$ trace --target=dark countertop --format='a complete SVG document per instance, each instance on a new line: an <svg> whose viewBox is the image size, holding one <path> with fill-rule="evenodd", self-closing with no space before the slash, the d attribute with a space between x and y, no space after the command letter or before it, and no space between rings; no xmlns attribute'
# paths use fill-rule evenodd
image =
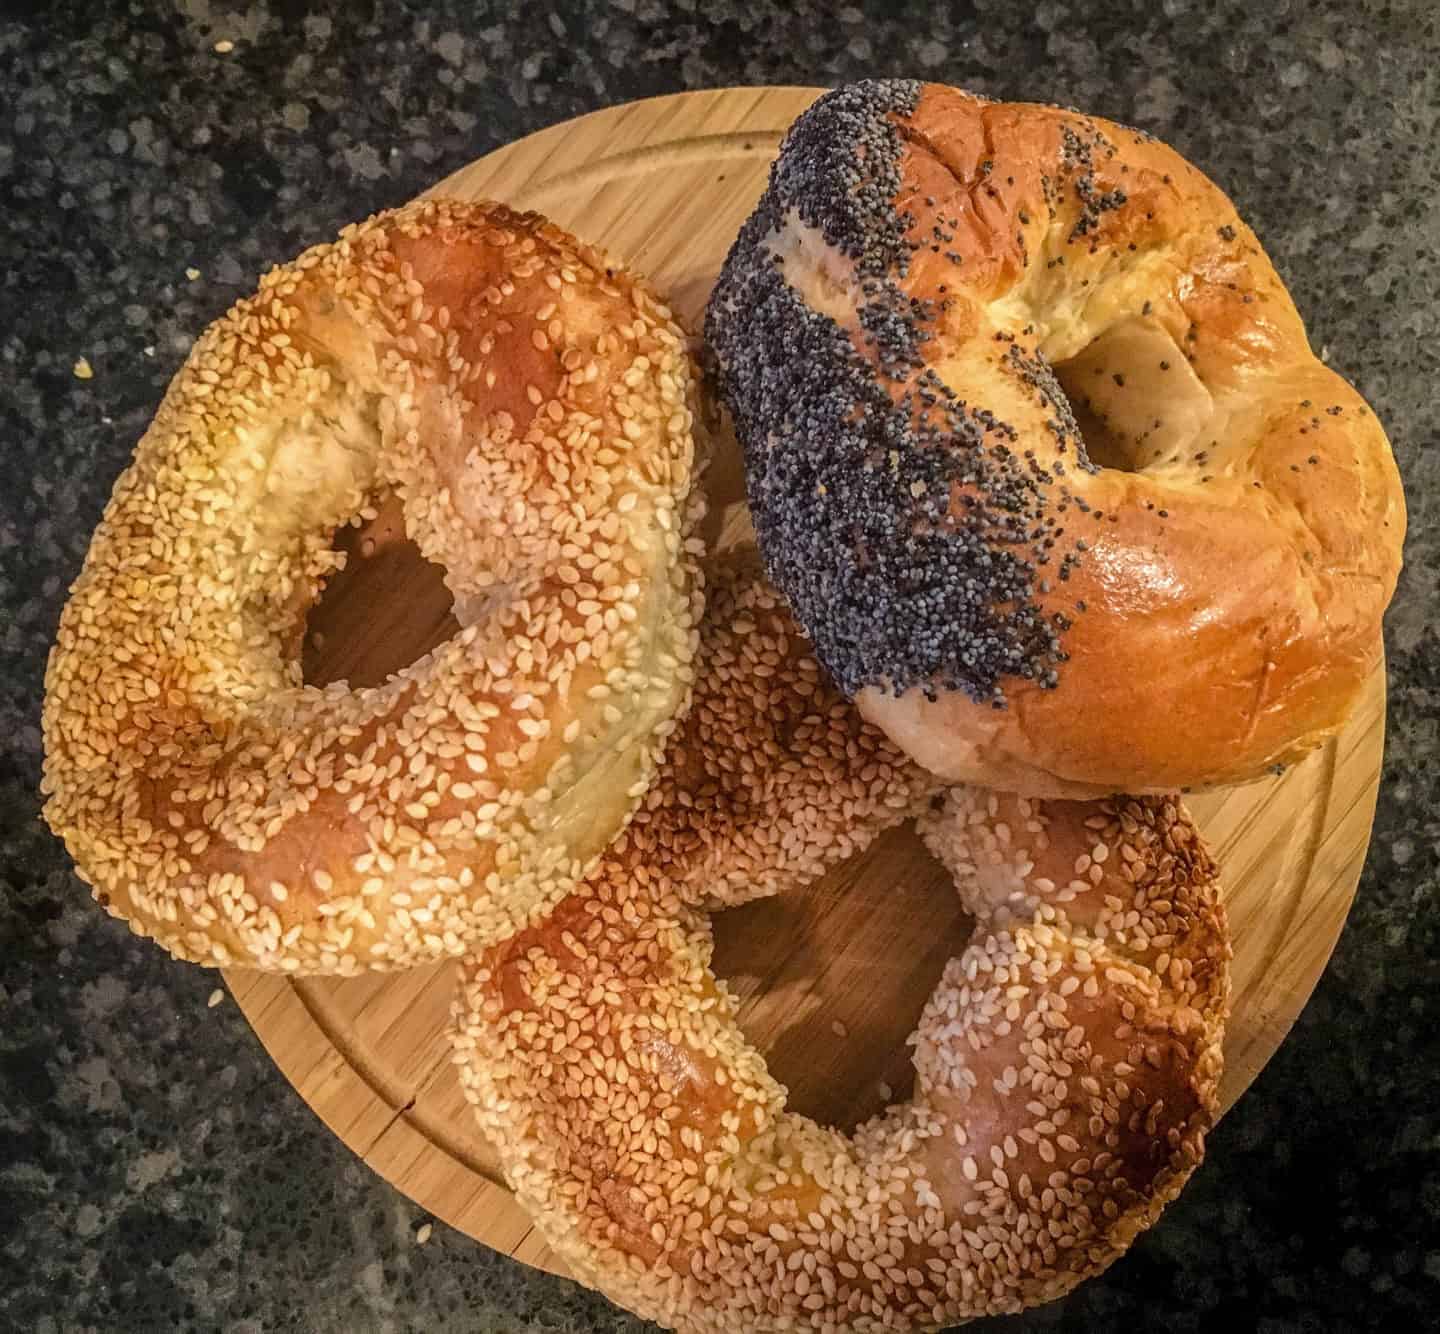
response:
<svg viewBox="0 0 1440 1334"><path fill-rule="evenodd" d="M233 1002L207 1009L214 975L171 962L96 911L38 818L40 674L61 605L108 491L194 335L253 283L258 270L503 143L576 113L651 94L730 83L827 83L868 74L923 74L998 96L1060 101L1138 124L1175 144L1231 192L1292 287L1315 341L1372 402L1392 433L1412 507L1406 571L1388 623L1391 710L1384 782L1368 869L1333 962L1291 1038L1211 1139L1208 1161L1180 1200L1120 1264L1062 1304L993 1328L1302 1331L1432 1327L1440 1306L1440 748L1440 588L1440 472L1436 395L1440 20L1427 0L1238 3L1232 0L1020 5L983 0L973 21L927 3L906 23L881 18L892 6L633 0L524 5L355 1L331 14L309 0L64 3L12 0L0 29L0 191L5 262L0 277L0 1164L0 1328L17 1330L520 1331L641 1329L581 1289L495 1256L439 1224L423 1248L414 1237L425 1216L355 1159L311 1114L265 1056Z"/></svg>

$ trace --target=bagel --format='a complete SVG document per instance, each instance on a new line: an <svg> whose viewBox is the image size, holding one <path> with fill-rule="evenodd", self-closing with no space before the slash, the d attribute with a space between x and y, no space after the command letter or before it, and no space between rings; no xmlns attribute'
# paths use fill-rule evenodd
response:
<svg viewBox="0 0 1440 1334"><path fill-rule="evenodd" d="M847 1136L786 1110L786 1094L737 1026L733 997L709 969L712 941L704 909L803 883L928 802L936 786L827 684L774 589L737 565L710 581L695 698L643 808L589 880L542 922L463 963L452 1034L462 1084L516 1194L570 1272L638 1314L684 1332L927 1329L1049 1300L1110 1263L1177 1192L1200 1159L1215 1103L1228 991L1228 940L1211 864L1188 818L1169 797L1054 803L959 789L922 817L922 829L978 923L969 947L949 964L914 1034L915 1094Z"/></svg>
<svg viewBox="0 0 1440 1334"><path fill-rule="evenodd" d="M1403 496L1385 431L1358 393L1312 353L1295 306L1253 233L1218 188L1171 149L1139 131L1051 106L992 103L944 86L895 80L851 84L821 98L789 130L761 201L730 251L706 313L720 389L745 451L751 508L766 564L841 690L913 757L944 779L1050 796L1159 791L1249 780L1297 758L1341 727L1381 655L1380 620L1397 581L1405 523Z"/></svg>
<svg viewBox="0 0 1440 1334"><path fill-rule="evenodd" d="M634 810L689 686L698 596L685 535L692 500L694 379L682 332L645 285L534 213L433 199L377 216L275 270L199 339L115 488L64 612L47 671L44 716L46 816L103 906L183 960L308 974L413 966L500 938L569 891ZM341 559L330 547L336 527L392 493L422 554L445 567L461 632L376 688L306 687L297 657L306 612Z"/></svg>

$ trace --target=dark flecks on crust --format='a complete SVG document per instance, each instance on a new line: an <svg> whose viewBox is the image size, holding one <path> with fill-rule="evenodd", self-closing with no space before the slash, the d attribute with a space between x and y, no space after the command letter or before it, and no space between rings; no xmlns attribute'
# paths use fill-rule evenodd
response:
<svg viewBox="0 0 1440 1334"><path fill-rule="evenodd" d="M912 216L897 213L892 203L902 184L899 172L900 136L889 115L910 116L919 101L921 84L906 79L852 83L822 97L790 128L773 169L765 199L797 209L803 222L821 231L827 241L854 262L861 278L907 274L912 245L906 234Z"/></svg>
<svg viewBox="0 0 1440 1334"><path fill-rule="evenodd" d="M1128 200L1125 191L1119 188L1101 193L1095 185L1094 153L1097 148L1112 157L1116 149L1097 131L1085 138L1071 126L1061 125L1062 157L1074 176L1074 186L1081 206L1079 215L1066 240L1073 242L1095 231L1104 213L1123 206Z"/></svg>
<svg viewBox="0 0 1440 1334"><path fill-rule="evenodd" d="M843 87L817 100L788 133L764 196L736 239L709 304L706 333L715 357L720 388L745 449L752 514L765 563L815 642L817 655L848 696L866 687L963 691L974 700L1003 704L1005 677L1055 685L1068 618L1037 603L1040 570L1053 565L1066 580L1079 557L1059 548L1069 492L1052 515L1045 493L1063 477L1064 465L1041 466L1010 425L981 406L967 404L924 363L922 351L935 311L900 291L913 249L932 241L908 236L914 217L895 208L902 142L896 123L916 107L921 87L910 81L872 81ZM872 364L833 319L811 310L785 280L764 245L792 212L853 261L862 282L857 321ZM1090 467L1068 403L1048 364L1012 349L1006 365L1048 403L1052 431L1078 467ZM1117 206L1098 195L1096 208Z"/></svg>

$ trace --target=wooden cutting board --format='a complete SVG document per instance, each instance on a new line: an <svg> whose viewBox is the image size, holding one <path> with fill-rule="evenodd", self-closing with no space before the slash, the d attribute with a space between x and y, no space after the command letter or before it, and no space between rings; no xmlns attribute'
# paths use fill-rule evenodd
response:
<svg viewBox="0 0 1440 1334"><path fill-rule="evenodd" d="M791 1107L835 1124L851 1127L911 1088L906 1038L948 957L963 950L968 927L944 875L909 830L902 828L801 895L749 905L716 917L716 967L743 999L741 1022L791 1091ZM346 980L294 980L233 970L226 980L271 1056L319 1116L367 1163L430 1212L476 1239L532 1265L563 1272L502 1183L492 1148L477 1133L450 1061L445 1029L454 980L453 963L414 972ZM434 191L537 209L649 276L694 330L731 238L757 198L783 131L819 90L741 88L654 99L602 111L528 137L463 168ZM1191 804L1220 861L1235 940L1234 1013L1227 1040L1222 1103L1231 1106L1278 1047L1310 994L1339 934L1366 856L1382 758L1385 690L1382 670L1343 736L1279 779L1193 798ZM311 617L304 662L308 681L377 682L456 630L439 572L420 559L391 508L340 539L351 558ZM725 541L743 526L743 512L722 508L742 495L738 452L730 440L708 482L718 504L710 538Z"/></svg>

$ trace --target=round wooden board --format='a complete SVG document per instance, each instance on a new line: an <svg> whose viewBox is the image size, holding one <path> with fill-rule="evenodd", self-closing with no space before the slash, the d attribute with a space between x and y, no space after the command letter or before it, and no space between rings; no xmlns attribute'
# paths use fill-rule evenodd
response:
<svg viewBox="0 0 1440 1334"><path fill-rule="evenodd" d="M791 1106L836 1125L853 1126L911 1088L905 1041L947 958L963 949L968 927L943 874L909 830L901 829L799 896L749 905L716 917L716 967L742 997L741 1023L791 1090ZM508 1192L462 1097L445 1033L454 980L453 963L408 973L343 980L300 980L231 970L226 980L270 1054L323 1121L372 1167L432 1214L486 1244L535 1266L564 1272ZM779 139L818 89L740 88L660 98L608 109L533 135L461 170L433 191L538 209L650 277L693 330L731 240L759 194ZM1234 1012L1228 1033L1222 1103L1231 1106L1282 1042L1322 972L1348 911L1366 854L1382 759L1385 685L1379 671L1345 733L1280 779L1194 798L1190 803L1220 860L1235 943ZM390 508L364 529L345 531L350 560L311 617L306 649L307 680L378 681L456 629L439 572L421 561ZM728 441L708 482L720 502L740 494L739 453ZM727 535L744 518L731 510Z"/></svg>

